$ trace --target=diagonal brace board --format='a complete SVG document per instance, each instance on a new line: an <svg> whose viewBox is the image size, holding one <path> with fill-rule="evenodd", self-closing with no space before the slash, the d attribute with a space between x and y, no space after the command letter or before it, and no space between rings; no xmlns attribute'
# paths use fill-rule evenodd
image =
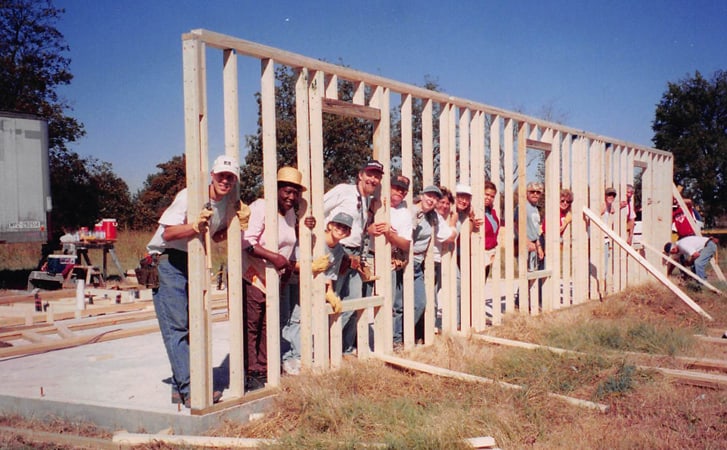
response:
<svg viewBox="0 0 727 450"><path fill-rule="evenodd" d="M587 207L583 207L583 214L595 225L599 228L620 247L624 250L637 262L688 305L693 310L712 322L714 319L674 284L656 268L647 261L617 234L603 223L597 215Z"/></svg>
<svg viewBox="0 0 727 450"><path fill-rule="evenodd" d="M680 208L685 212L684 216L688 221L693 230L697 236L701 236L701 230L697 227L696 222L692 214L686 213L689 211L680 192L676 186L677 185L672 184L672 192L674 199L676 199ZM723 282L727 282L725 276L718 265L717 258L713 258L711 261L711 265L719 281Z"/></svg>

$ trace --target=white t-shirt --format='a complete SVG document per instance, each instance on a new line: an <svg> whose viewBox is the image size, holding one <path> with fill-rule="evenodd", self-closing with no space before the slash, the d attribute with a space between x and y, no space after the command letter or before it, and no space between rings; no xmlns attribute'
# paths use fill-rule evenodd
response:
<svg viewBox="0 0 727 450"><path fill-rule="evenodd" d="M344 212L348 214L353 218L353 222L350 235L339 242L346 247L360 247L363 242L363 235L368 216L370 198L359 193L357 185L353 184L339 184L324 194L324 209L325 223L328 223L334 216L340 212Z"/></svg>
<svg viewBox="0 0 727 450"><path fill-rule="evenodd" d="M688 236L680 239L676 241L676 245L680 253L690 258L694 253L702 251L710 238L702 236Z"/></svg>
<svg viewBox="0 0 727 450"><path fill-rule="evenodd" d="M390 209L391 226L396 230L397 235L410 242L412 239L412 232L413 230L411 214L407 207L406 202L402 202L398 207Z"/></svg>
<svg viewBox="0 0 727 450"><path fill-rule="evenodd" d="M187 223L187 209L188 205L187 188L183 188L175 197L172 203L163 213L158 222L160 224L152 238L148 244L147 249L149 253L162 253L167 249L174 249L187 252L187 243L194 237L169 241L165 241L162 236L166 226L179 225ZM209 220L209 228L211 235L225 228L231 219L231 216L234 212L233 208L228 208L229 197L225 196L220 201L210 201L213 210L213 214Z"/></svg>

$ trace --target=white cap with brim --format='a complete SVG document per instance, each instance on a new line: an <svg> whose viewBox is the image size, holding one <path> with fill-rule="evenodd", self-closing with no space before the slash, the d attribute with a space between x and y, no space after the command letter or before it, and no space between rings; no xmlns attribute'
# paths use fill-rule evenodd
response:
<svg viewBox="0 0 727 450"><path fill-rule="evenodd" d="M212 169L212 173L216 174L223 173L229 173L233 174L237 178L239 178L239 164L235 159L225 155L221 155L216 158L213 165Z"/></svg>
<svg viewBox="0 0 727 450"><path fill-rule="evenodd" d="M456 194L464 194L472 196L472 190L470 186L462 184L457 184L456 187Z"/></svg>

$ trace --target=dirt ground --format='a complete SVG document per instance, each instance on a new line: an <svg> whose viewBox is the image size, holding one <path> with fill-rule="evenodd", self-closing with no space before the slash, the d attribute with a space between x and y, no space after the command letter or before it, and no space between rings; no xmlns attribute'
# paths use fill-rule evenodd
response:
<svg viewBox="0 0 727 450"><path fill-rule="evenodd" d="M724 449L727 442L727 390L725 385L698 386L643 367L663 367L682 370L695 370L672 356L683 356L727 362L727 339L697 340L695 333L718 339L727 328L727 298L707 292L689 292L693 299L715 319L708 322L666 290L652 285L596 302L541 316L508 316L502 326L486 330L489 335L552 346L554 342L574 342L580 351L588 351L587 345L577 337L581 330L597 329L605 324L635 324L629 330L671 330L665 335L647 336L646 342L662 343L679 342L672 355L644 357L644 348L631 353L617 352L605 362L595 359L604 355L578 356L564 362L572 371L558 379L557 367L564 359L488 344L472 337L439 336L434 344L398 356L499 381L524 385L523 389L505 389L496 383L478 384L396 368L379 361L347 361L342 369L333 373L284 378L272 412L250 424L225 423L209 433L218 436L279 439L272 448L359 448L367 444L381 444L388 448L465 448L461 438L487 436L493 437L499 448L641 448ZM111 434L85 424L27 422L14 417L0 417L0 447L54 449L109 448ZM547 394L569 384L563 395L608 406L607 412L567 404ZM517 360L530 371L543 369L543 375L518 374L518 364L506 365ZM79 437L89 441L54 441L52 436ZM33 438L13 430L32 430L48 439ZM157 443L136 448L166 449L173 446ZM612 386L628 378L628 386ZM602 386L611 387L603 396ZM639 366L632 372L622 370ZM713 370L714 375L727 375Z"/></svg>

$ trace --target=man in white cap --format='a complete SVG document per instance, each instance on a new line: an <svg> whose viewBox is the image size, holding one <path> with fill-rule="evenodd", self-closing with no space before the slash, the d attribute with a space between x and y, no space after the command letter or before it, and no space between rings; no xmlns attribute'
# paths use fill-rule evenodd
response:
<svg viewBox="0 0 727 450"><path fill-rule="evenodd" d="M472 207L472 188L468 185L457 183L455 190L455 205L457 216L455 224L457 233L456 246L457 270L456 276L457 290L457 323L460 327L461 319L461 282L460 261L462 257L461 252L461 229L466 219L469 219L471 232L478 233L483 223L483 219L475 217L474 209ZM470 255L464 255L468 259Z"/></svg>
<svg viewBox="0 0 727 450"><path fill-rule="evenodd" d="M190 395L189 328L188 306L189 300L187 291L188 275L187 243L209 232L216 242L226 239L227 228L233 217L237 214L242 229L246 228L250 213L249 208L235 197L235 186L238 182L239 164L234 158L222 155L215 159L211 172L211 182L208 189L210 203L199 214L196 218L188 217L188 197L186 188L179 192L172 203L164 212L159 220L159 227L146 247L150 254L160 254L158 267L159 277L159 287L153 291L153 300L160 329L172 370L172 403L182 403L189 408L191 404ZM216 390L213 394L213 401L219 401L222 393Z"/></svg>

